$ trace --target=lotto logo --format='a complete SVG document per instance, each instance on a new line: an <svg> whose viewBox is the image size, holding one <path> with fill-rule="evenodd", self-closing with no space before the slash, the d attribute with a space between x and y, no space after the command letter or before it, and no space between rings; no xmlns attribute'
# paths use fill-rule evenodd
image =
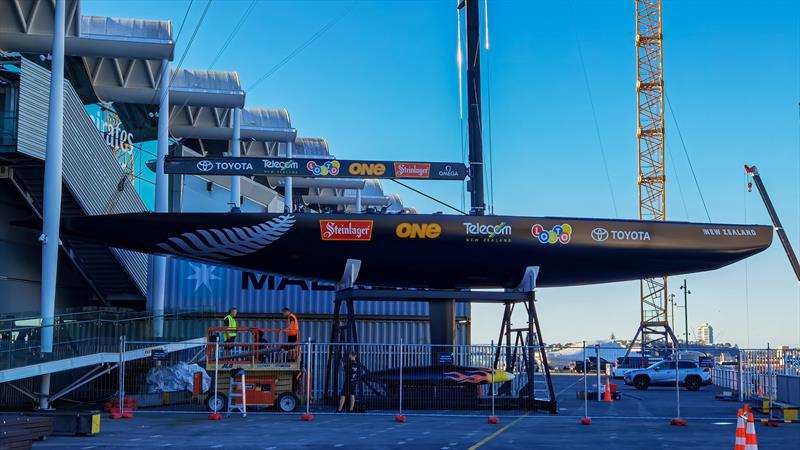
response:
<svg viewBox="0 0 800 450"><path fill-rule="evenodd" d="M312 173L316 176L335 176L339 175L340 165L339 161L334 160L332 161L328 161L323 164L319 165L314 161L309 161L307 164L307 170Z"/></svg>
<svg viewBox="0 0 800 450"><path fill-rule="evenodd" d="M572 229L571 225L567 224L555 225L552 229L546 230L541 224L536 224L531 227L531 233L533 237L537 239L539 243L544 244L557 244L555 243L567 244L571 241Z"/></svg>

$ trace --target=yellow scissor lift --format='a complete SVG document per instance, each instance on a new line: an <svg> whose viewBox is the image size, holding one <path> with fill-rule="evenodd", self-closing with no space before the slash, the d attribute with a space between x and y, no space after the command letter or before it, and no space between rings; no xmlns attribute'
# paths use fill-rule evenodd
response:
<svg viewBox="0 0 800 450"><path fill-rule="evenodd" d="M305 372L302 362L302 352L300 343L281 342L283 330L243 327L232 329L225 327L210 327L207 336L206 371L214 377L211 388L205 400L205 404L208 410L217 413L228 411L233 407L239 409L240 403L245 403L248 408L273 408L283 412L295 411L305 397L303 389L306 384L302 379ZM244 396L236 395L229 399L229 393L242 394L240 384L231 385L231 381L241 381L240 370L244 370L246 377ZM224 334L236 332L236 341L228 343L224 342ZM233 399L233 405L228 404Z"/></svg>

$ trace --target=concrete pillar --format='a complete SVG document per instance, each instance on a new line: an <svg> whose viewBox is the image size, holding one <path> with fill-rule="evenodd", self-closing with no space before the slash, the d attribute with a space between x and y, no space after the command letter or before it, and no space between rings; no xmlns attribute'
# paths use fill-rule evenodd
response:
<svg viewBox="0 0 800 450"><path fill-rule="evenodd" d="M431 345L437 346L431 348L432 364L439 364L439 355L444 354L452 354L456 341L455 304L455 300L447 300L445 301L433 301L429 302L429 312L430 322L429 321Z"/></svg>
<svg viewBox="0 0 800 450"><path fill-rule="evenodd" d="M42 279L40 296L42 325L41 334L41 351L45 354L53 352L54 316L59 246L59 236L62 190L63 117L64 55L65 25L65 0L57 0L55 6L54 29L53 40L46 151L44 182L43 231L39 239L42 243Z"/></svg>
<svg viewBox="0 0 800 450"><path fill-rule="evenodd" d="M285 177L284 194L284 213L293 213L292 177L290 176ZM288 142L287 145L286 158L293 158L293 142Z"/></svg>
<svg viewBox="0 0 800 450"><path fill-rule="evenodd" d="M159 102L157 141L157 156L155 186L155 212L160 213L168 212L169 191L168 182L168 177L164 170L165 159L168 153L169 139L169 61L163 59L158 90ZM166 263L166 257L156 255L153 259L155 266L153 273L154 278L150 311L153 316L153 327L152 331L153 337L163 337L165 293Z"/></svg>
<svg viewBox="0 0 800 450"><path fill-rule="evenodd" d="M235 157L237 158L241 156L241 140L240 129L241 115L242 111L240 107L233 110L232 127L232 138L230 142L229 153L231 157ZM231 176L231 212L240 212L241 208L241 176Z"/></svg>

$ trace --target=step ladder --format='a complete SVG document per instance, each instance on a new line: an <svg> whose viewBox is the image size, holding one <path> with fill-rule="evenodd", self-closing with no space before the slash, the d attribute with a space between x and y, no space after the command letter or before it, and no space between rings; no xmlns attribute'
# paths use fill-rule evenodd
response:
<svg viewBox="0 0 800 450"><path fill-rule="evenodd" d="M228 395L227 413L226 417L230 417L235 410L241 412L243 417L246 417L246 386L245 373L244 369L235 369L231 372ZM241 398L241 403L236 404L234 400L236 398ZM236 376L239 375L241 381L236 381ZM237 392L237 387L241 389Z"/></svg>

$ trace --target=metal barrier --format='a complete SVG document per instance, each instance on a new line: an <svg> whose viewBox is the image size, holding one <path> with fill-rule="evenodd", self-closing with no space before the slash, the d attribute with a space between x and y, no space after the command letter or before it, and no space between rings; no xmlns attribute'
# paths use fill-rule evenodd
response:
<svg viewBox="0 0 800 450"><path fill-rule="evenodd" d="M733 419L744 401L769 402L762 414L770 415L776 392L776 375L798 376L798 349L725 349L725 355L706 347L679 350L665 349L661 354L644 357L634 352L625 359L625 348L617 345L587 344L548 347L477 345L441 346L417 344L361 344L289 342L281 330L238 328L236 337L230 337L228 328L213 328L204 339L176 343L125 339L116 343L119 361L94 369L53 376L54 393L88 381L60 398L65 404L99 403L111 411L132 410L136 413L228 413L228 405L237 406L230 416L238 416L240 403L246 403L246 414L298 413L306 415L336 413L338 409L360 413L383 414L400 417L422 415L537 416L553 414L578 418L652 419L693 418ZM230 383L239 368L246 372L245 397L240 399L241 389ZM35 381L19 381L16 386L35 392ZM3 392L19 393L5 384Z"/></svg>

